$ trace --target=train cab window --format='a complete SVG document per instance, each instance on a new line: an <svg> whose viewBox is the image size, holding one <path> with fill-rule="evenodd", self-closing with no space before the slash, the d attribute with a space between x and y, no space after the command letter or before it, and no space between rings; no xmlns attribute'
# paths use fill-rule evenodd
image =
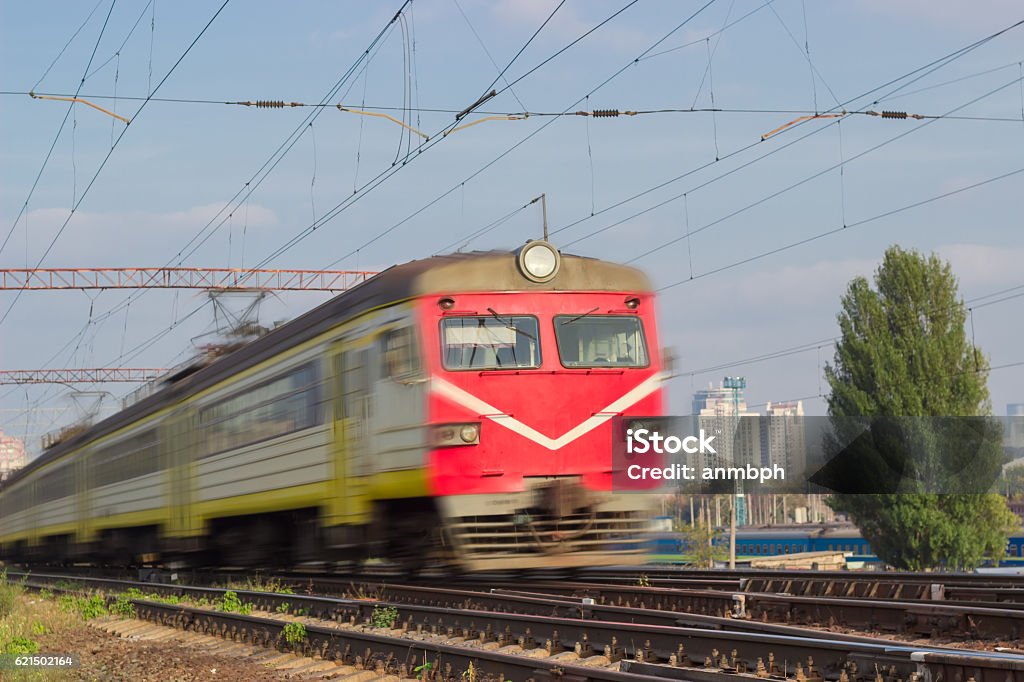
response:
<svg viewBox="0 0 1024 682"><path fill-rule="evenodd" d="M646 343L640 318L632 316L601 316L584 313L576 316L563 315L554 317L556 337L562 365L568 368L626 367L645 367L649 364Z"/></svg>
<svg viewBox="0 0 1024 682"><path fill-rule="evenodd" d="M444 368L451 370L484 370L538 368L542 362L539 341L539 327L537 318L530 316L503 316L496 314L488 317L453 317L444 319L441 326Z"/></svg>
<svg viewBox="0 0 1024 682"><path fill-rule="evenodd" d="M420 371L420 366L413 328L407 326L388 331L383 335L381 344L382 370L382 376L398 381L408 380L417 377Z"/></svg>

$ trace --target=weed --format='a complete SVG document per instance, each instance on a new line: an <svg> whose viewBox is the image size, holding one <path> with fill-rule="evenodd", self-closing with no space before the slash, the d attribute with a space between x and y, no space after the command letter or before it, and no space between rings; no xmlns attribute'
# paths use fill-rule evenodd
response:
<svg viewBox="0 0 1024 682"><path fill-rule="evenodd" d="M19 596L23 593L23 588L21 584L10 582L7 577L7 572L4 568L0 573L0 618L5 618L12 612Z"/></svg>
<svg viewBox="0 0 1024 682"><path fill-rule="evenodd" d="M643 574L638 577L637 582L637 586L642 587L651 587L650 580L646 574Z"/></svg>
<svg viewBox="0 0 1024 682"><path fill-rule="evenodd" d="M104 598L100 595L96 594L89 596L78 596L70 594L65 594L60 597L58 602L61 610L70 613L76 613L86 620L90 620L109 613Z"/></svg>
<svg viewBox="0 0 1024 682"><path fill-rule="evenodd" d="M305 626L301 623L297 622L292 622L285 625L283 632L285 640L291 647L296 648L302 644L306 640L307 634Z"/></svg>
<svg viewBox="0 0 1024 682"><path fill-rule="evenodd" d="M117 595L114 603L111 607L111 612L117 615L124 617L131 618L135 616L135 607L132 601L135 597L127 592Z"/></svg>
<svg viewBox="0 0 1024 682"><path fill-rule="evenodd" d="M275 611L279 614L283 614L288 613L289 609L289 602L282 602L276 607Z"/></svg>
<svg viewBox="0 0 1024 682"><path fill-rule="evenodd" d="M430 661L425 661L424 663L414 668L414 672L417 676L421 676L424 680L428 679L433 666Z"/></svg>
<svg viewBox="0 0 1024 682"><path fill-rule="evenodd" d="M253 591L266 592L280 594L293 594L295 593L293 588L285 584L278 578L265 578L258 575L253 577L249 577L242 581L229 581L225 586L226 588L244 591Z"/></svg>
<svg viewBox="0 0 1024 682"><path fill-rule="evenodd" d="M80 597L76 606L81 616L86 620L90 620L104 615L108 612L104 598L99 595L93 595L86 597Z"/></svg>
<svg viewBox="0 0 1024 682"><path fill-rule="evenodd" d="M398 612L397 608L393 607L375 606L371 616L371 626L381 628L393 629L398 619Z"/></svg>
<svg viewBox="0 0 1024 682"><path fill-rule="evenodd" d="M34 621L31 627L32 633L36 635L42 635L47 634L48 630L47 626L43 623L39 621Z"/></svg>
<svg viewBox="0 0 1024 682"><path fill-rule="evenodd" d="M349 589L347 593L351 598L369 601L384 601L385 589L383 586L373 586L373 590L368 585L350 583Z"/></svg>
<svg viewBox="0 0 1024 682"><path fill-rule="evenodd" d="M2 648L0 648L0 654L28 655L37 653L40 650L38 644L30 638L22 636L16 636L2 643Z"/></svg>
<svg viewBox="0 0 1024 682"><path fill-rule="evenodd" d="M41 588L39 592L39 596L44 599L51 599L54 597L54 593L52 590L45 588Z"/></svg>
<svg viewBox="0 0 1024 682"><path fill-rule="evenodd" d="M239 613L243 615L250 615L254 607L253 603L242 603L236 592L228 590L224 593L217 608L221 611Z"/></svg>

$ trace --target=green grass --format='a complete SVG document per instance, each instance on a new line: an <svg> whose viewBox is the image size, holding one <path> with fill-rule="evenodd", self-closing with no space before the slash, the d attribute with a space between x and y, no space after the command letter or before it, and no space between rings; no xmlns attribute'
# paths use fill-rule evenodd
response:
<svg viewBox="0 0 1024 682"><path fill-rule="evenodd" d="M371 615L371 623L372 627L394 629L396 623L398 619L398 610L394 607L375 606Z"/></svg>
<svg viewBox="0 0 1024 682"><path fill-rule="evenodd" d="M91 620L107 614L108 610L106 600L102 595L98 594L83 595L65 594L58 598L59 607L66 612L72 613L76 613L85 620Z"/></svg>
<svg viewBox="0 0 1024 682"><path fill-rule="evenodd" d="M5 618L10 615L14 608L20 595L24 592L23 586L19 583L10 582L7 577L7 572L5 568L0 573L0 618Z"/></svg>

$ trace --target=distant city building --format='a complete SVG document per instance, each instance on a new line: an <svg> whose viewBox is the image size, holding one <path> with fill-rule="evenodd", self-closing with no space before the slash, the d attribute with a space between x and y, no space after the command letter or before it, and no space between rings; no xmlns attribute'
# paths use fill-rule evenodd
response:
<svg viewBox="0 0 1024 682"><path fill-rule="evenodd" d="M761 459L760 429L758 428L759 414L748 410L744 396L745 379L738 377L726 377L717 389L710 384L708 389L697 391L693 398L693 413L701 430L716 436L716 454L695 454L688 457L688 463L699 471L706 467L740 467L748 464L759 466ZM736 496L736 508L737 526L748 524L748 512L745 495L739 492Z"/></svg>
<svg viewBox="0 0 1024 682"><path fill-rule="evenodd" d="M759 414L749 410L745 401L743 389L727 388L720 384L717 389L709 384L709 388L696 391L693 397L693 415L698 418L698 426L707 433L728 435L730 437L719 437L716 441L717 456L712 455L704 461L696 463L699 467L708 466L742 466L747 464L758 465L761 461L761 435L757 425Z"/></svg>
<svg viewBox="0 0 1024 682"><path fill-rule="evenodd" d="M780 466L786 471L788 476L795 477L802 475L806 466L807 455L805 430L803 421L804 413L802 401L769 403L766 407L766 415L761 424L761 441L762 445L761 460L764 466Z"/></svg>
<svg viewBox="0 0 1024 682"><path fill-rule="evenodd" d="M6 478L14 471L26 465L27 461L25 449L23 440L15 437L5 435L0 429L0 481Z"/></svg>

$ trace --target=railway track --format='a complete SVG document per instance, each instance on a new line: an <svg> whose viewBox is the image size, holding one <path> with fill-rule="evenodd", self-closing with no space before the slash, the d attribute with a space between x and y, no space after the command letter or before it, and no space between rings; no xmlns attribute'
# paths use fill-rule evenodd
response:
<svg viewBox="0 0 1024 682"><path fill-rule="evenodd" d="M698 570L680 567L638 566L582 569L570 572L539 570L517 573L482 573L456 578L460 585L485 586L533 583L567 582L686 589L773 593L807 596L896 599L903 601L966 601L1024 603L1024 575L994 575L955 573L867 572L737 569L733 570ZM302 570L276 571L272 576L287 583L311 583L321 588L342 587L354 581L409 581L397 569L385 565L369 567L361 572L350 574L321 570ZM253 572L247 569L178 570L179 575L204 582L251 576ZM57 571L61 572L78 571L91 576L102 570L91 566L40 566L21 566L19 570ZM421 584L452 584L453 577L428 570L412 582ZM154 575L168 575L174 572L170 569L148 569ZM127 576L126 570L108 569L112 577Z"/></svg>
<svg viewBox="0 0 1024 682"><path fill-rule="evenodd" d="M589 598L595 605L634 608L699 616L730 618L745 622L814 626L832 629L839 627L904 636L935 638L968 638L993 642L1020 640L1024 633L1024 604L1017 589L998 582L980 587L962 584L969 576L952 574L958 584L950 585L925 581L939 575L900 574L900 579L871 582L862 578L798 573L793 577L765 576L739 579L738 590L730 590L731 584L716 577L713 589L695 589L689 576L678 581L663 579L657 586L567 581L517 581L476 579L459 581L460 588L475 593L498 590L498 600L514 597L533 597L543 600L555 596L568 597L570 603ZM347 594L365 579L295 573L277 576L273 579L306 586L307 591L325 594ZM404 595L409 603L421 603L426 590L391 583L391 595ZM485 607L496 598L477 596L474 603ZM215 573L202 576L209 585L225 574Z"/></svg>
<svg viewBox="0 0 1024 682"><path fill-rule="evenodd" d="M802 680L826 679L908 681L924 674L932 679L1024 682L1024 656L901 644L897 642L746 621L644 609L596 605L561 595L530 596L411 586L358 586L359 598L330 598L320 596L237 591L240 600L251 603L261 613L244 616L187 605L169 605L154 599L133 599L137 615L153 622L208 633L219 633L240 641L280 647L288 621L300 612L307 634L302 651L365 669L381 669L406 678L430 660L457 673L474 661L475 669L497 677L535 679L558 676L617 681L649 678L715 681L744 676ZM223 596L226 590L206 587L149 584L75 576L31 575L28 585L39 588L70 580L111 593L133 588L209 602ZM387 634L371 628L381 609L395 609ZM762 631L730 629L731 625L765 626Z"/></svg>

